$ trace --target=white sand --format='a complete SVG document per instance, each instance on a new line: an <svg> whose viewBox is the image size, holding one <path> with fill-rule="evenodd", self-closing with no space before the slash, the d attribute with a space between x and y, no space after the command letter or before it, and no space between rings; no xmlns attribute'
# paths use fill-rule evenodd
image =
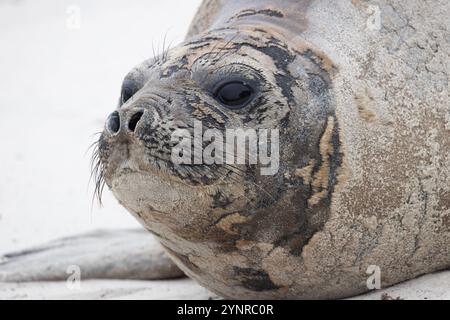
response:
<svg viewBox="0 0 450 320"><path fill-rule="evenodd" d="M0 167L0 254L35 245L52 239L100 228L124 228L138 225L133 218L105 191L104 209L94 206L91 212L92 187L88 188L90 169L88 147L94 140L93 134L102 130L104 120L114 109L118 100L122 79L133 66L152 56L152 40L156 51L162 45L164 36L167 32L167 42L175 45L182 40L200 0L174 1L123 0L21 1L0 1ZM67 9L71 4L77 4L81 10L81 29L72 31L66 27Z"/></svg>
<svg viewBox="0 0 450 320"><path fill-rule="evenodd" d="M184 279L165 281L130 281L108 280L95 280L83 281L79 289L68 286L63 282L46 282L32 283L10 284L0 284L0 299L10 299L15 300L32 299L49 300L60 299L67 300L86 299L90 300L95 299L137 299L141 300L152 299L204 299L215 298L217 297L195 283L191 280L186 278Z"/></svg>
<svg viewBox="0 0 450 320"><path fill-rule="evenodd" d="M119 0L0 1L0 129L0 254L39 244L52 239L100 228L121 228L138 226L132 217L105 191L104 209L91 206L92 187L87 189L89 173L89 155L85 151L94 140L93 133L101 131L104 119L115 108L122 78L131 67L152 55L152 40L157 51L167 33L167 43L175 44L181 41L200 0L175 1ZM81 291L69 290L64 283L0 284L0 299L62 299L167 298L208 298L213 296L190 279L167 281L83 281ZM387 290L391 296L404 298L450 299L450 271L420 278ZM81 29L72 31L66 27L67 7L74 4L81 8ZM382 292L378 291L361 297L379 299Z"/></svg>
<svg viewBox="0 0 450 320"><path fill-rule="evenodd" d="M370 292L364 295L359 296L351 299L373 300L384 299L389 298L387 299L424 300L450 300L450 271L444 271L433 274L425 275L421 277L387 288Z"/></svg>
<svg viewBox="0 0 450 320"><path fill-rule="evenodd" d="M219 298L189 279L179 279L166 281L129 281L107 280L97 280L81 281L81 289L70 289L65 282L48 282L13 284L0 284L0 299L124 299L215 299ZM377 290L351 299L375 300L386 299L400 299L409 300L413 299L424 300L450 300L450 271L447 271L421 277L389 288Z"/></svg>

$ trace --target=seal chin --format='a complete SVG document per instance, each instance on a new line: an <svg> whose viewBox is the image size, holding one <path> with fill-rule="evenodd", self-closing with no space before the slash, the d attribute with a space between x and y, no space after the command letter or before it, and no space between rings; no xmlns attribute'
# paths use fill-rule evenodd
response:
<svg viewBox="0 0 450 320"><path fill-rule="evenodd" d="M176 195L180 185L182 184L176 176L162 169L165 160L158 159L152 156L145 156L142 147L136 146L133 142L124 146L114 144L113 149L108 159L108 170L106 170L105 178L106 182L113 192L121 202L132 203L146 202L156 208L158 204L152 205L155 203L173 202L177 199ZM160 209L155 209L159 211L165 211Z"/></svg>
<svg viewBox="0 0 450 320"><path fill-rule="evenodd" d="M175 212L186 214L199 214L204 212L204 208L211 206L211 198L209 195L209 188L205 186L199 186L195 187L181 183L175 179L168 178L165 174L156 174L153 172L141 170L137 171L130 168L127 163L123 165L110 180L111 189L116 198L129 210L134 213L141 214L148 216L155 213L162 214L171 214Z"/></svg>

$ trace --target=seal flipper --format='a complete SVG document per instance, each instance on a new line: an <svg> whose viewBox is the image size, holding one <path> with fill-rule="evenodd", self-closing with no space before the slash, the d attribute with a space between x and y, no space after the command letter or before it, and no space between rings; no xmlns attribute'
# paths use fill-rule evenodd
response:
<svg viewBox="0 0 450 320"><path fill-rule="evenodd" d="M111 231L101 230L54 241L42 246L19 252L8 254L0 258L0 282L58 281L68 279L73 272L74 268L79 268L81 280L86 279L135 279L150 280L176 278L184 276L183 272L169 259L161 245L145 230L125 230Z"/></svg>

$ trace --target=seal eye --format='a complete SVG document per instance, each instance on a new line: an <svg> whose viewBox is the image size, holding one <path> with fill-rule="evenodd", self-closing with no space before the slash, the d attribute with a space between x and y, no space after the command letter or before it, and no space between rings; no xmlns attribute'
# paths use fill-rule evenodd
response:
<svg viewBox="0 0 450 320"><path fill-rule="evenodd" d="M232 81L221 85L216 91L214 95L216 99L229 109L238 109L242 108L247 105L250 101L253 95L253 89L249 85L244 82L240 81Z"/></svg>

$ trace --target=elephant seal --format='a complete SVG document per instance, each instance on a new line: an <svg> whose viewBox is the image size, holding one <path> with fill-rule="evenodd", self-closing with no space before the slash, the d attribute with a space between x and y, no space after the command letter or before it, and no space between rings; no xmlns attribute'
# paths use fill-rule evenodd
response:
<svg viewBox="0 0 450 320"><path fill-rule="evenodd" d="M379 282L384 287L450 266L450 135L448 18L450 7L446 1L304 1L300 0L256 1L203 1L183 44L139 65L128 74L123 82L119 106L108 119L94 154L97 190L100 195L105 181L117 198L159 241L183 272L222 297L262 299L266 298L309 299L349 297L371 289ZM0 257L0 281L21 281L67 279L67 263L82 267L82 277L134 279L173 278L182 274L143 232L100 232L66 239L41 247ZM193 163L177 163L172 156L179 143L171 139L175 132L196 133L200 122L200 138L212 132L214 142L230 129L240 128L272 131L269 139L258 140L258 149L270 142L270 158L276 165L266 174L267 163L204 162L208 153L196 154L195 146L203 147L204 141L190 140L185 146L194 145ZM228 154L227 149L216 148L213 155Z"/></svg>
<svg viewBox="0 0 450 320"><path fill-rule="evenodd" d="M450 9L446 1L307 1L302 0L254 1L207 1L203 2L183 44L167 51L155 60L147 60L132 70L124 79L119 107L108 119L98 143L99 187L104 180L115 196L161 243L178 266L191 278L223 297L259 299L301 299L342 298L367 291L367 271L374 267L379 270L382 287L450 267L450 112L448 100L448 17ZM178 164L171 162L172 133L180 128L192 134L195 120L221 133L230 128L277 129L279 133L279 168L273 175L261 175L261 164Z"/></svg>

